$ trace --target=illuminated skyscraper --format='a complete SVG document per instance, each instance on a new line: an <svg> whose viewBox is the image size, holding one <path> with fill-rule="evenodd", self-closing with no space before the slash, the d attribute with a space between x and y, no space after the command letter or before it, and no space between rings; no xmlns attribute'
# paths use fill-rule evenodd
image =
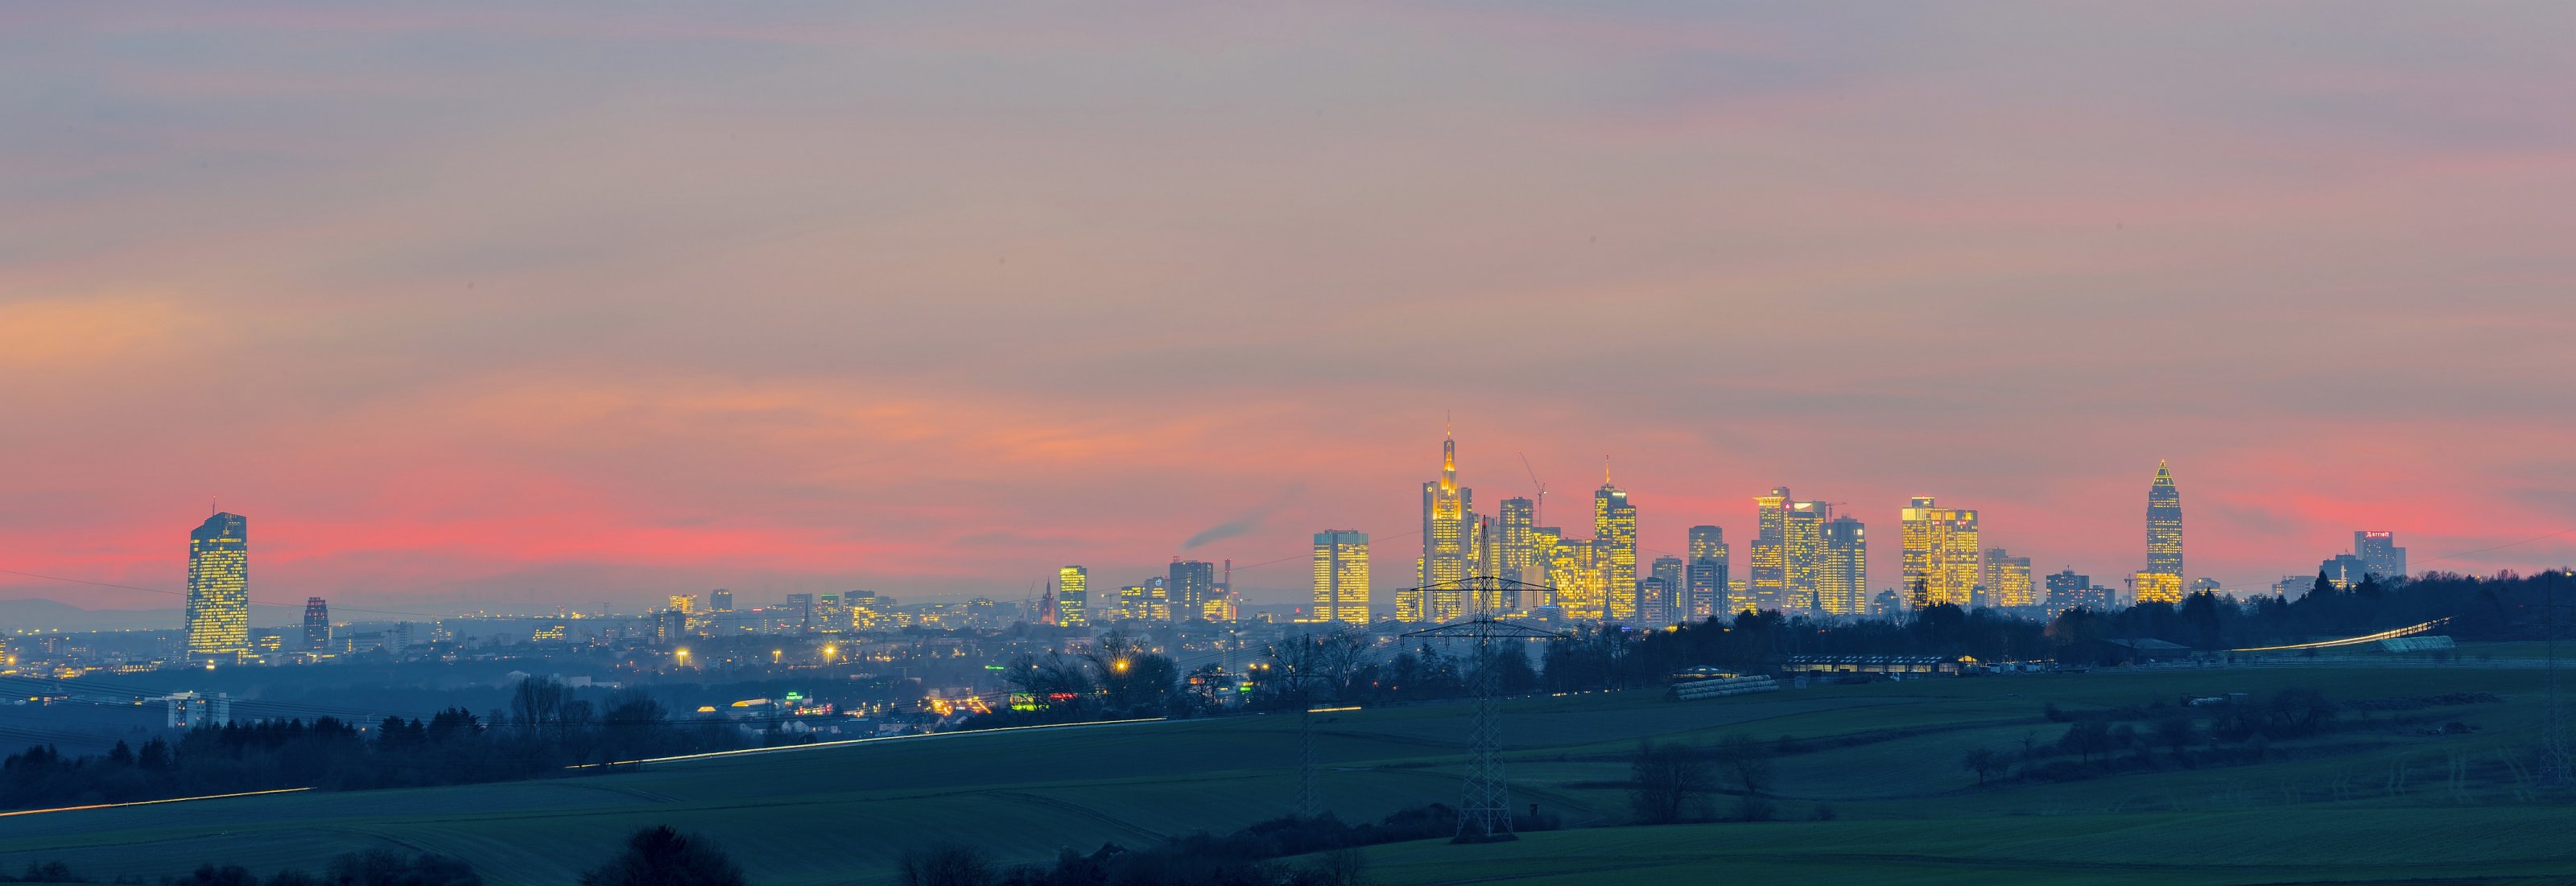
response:
<svg viewBox="0 0 2576 886"><path fill-rule="evenodd" d="M1650 576L1659 582L1652 612L1648 610L1647 601L1642 594L1639 605L1641 623L1653 625L1669 624L1690 618L1686 573L1688 562L1679 557L1665 556L1651 561Z"/></svg>
<svg viewBox="0 0 2576 886"><path fill-rule="evenodd" d="M332 631L326 599L319 597L309 597L304 612L303 627L306 650L317 652L325 650L331 645Z"/></svg>
<svg viewBox="0 0 2576 886"><path fill-rule="evenodd" d="M1974 605L1973 593L1981 577L1978 513L1975 509L1940 508L1932 496L1914 497L1909 506L1901 510L1902 588L1914 609L1946 604L1967 608Z"/></svg>
<svg viewBox="0 0 2576 886"><path fill-rule="evenodd" d="M1824 549L1823 527L1830 516L1830 507L1823 502L1790 502L1783 516L1781 546L1783 584L1781 608L1785 611L1814 609L1819 607L1820 572Z"/></svg>
<svg viewBox="0 0 2576 886"><path fill-rule="evenodd" d="M1314 555L1312 621L1366 624L1370 621L1369 541L1366 534L1352 530L1330 530L1313 535Z"/></svg>
<svg viewBox="0 0 2576 886"><path fill-rule="evenodd" d="M1562 539L1562 530L1557 527L1534 527L1530 530L1530 578L1524 579L1536 587L1522 588L1517 608L1525 612L1557 604L1554 598L1545 588L1553 586L1555 581L1554 568L1556 553Z"/></svg>
<svg viewBox="0 0 2576 886"><path fill-rule="evenodd" d="M1994 605L2005 607L2023 607L2040 603L2034 584L2030 557L2012 557L2002 548L1993 548L1986 551L1984 559L1984 577L1982 581Z"/></svg>
<svg viewBox="0 0 2576 886"><path fill-rule="evenodd" d="M1578 620L1600 620L1608 617L1608 599L1613 591L1606 582L1609 571L1600 547L1594 544L1581 542L1560 542L1550 549L1549 584L1556 589L1554 602L1566 618Z"/></svg>
<svg viewBox="0 0 2576 886"><path fill-rule="evenodd" d="M1747 609L1778 610L1785 606L1787 571L1783 537L1790 490L1786 487L1775 487L1769 494L1757 497L1757 532L1749 551L1748 585L1751 601L1736 601L1736 606Z"/></svg>
<svg viewBox="0 0 2576 886"><path fill-rule="evenodd" d="M1714 616L1731 615L1736 610L1729 601L1727 590L1729 582L1729 550L1720 527L1712 525L1693 526L1688 533L1685 585L1686 593L1684 617L1696 621Z"/></svg>
<svg viewBox="0 0 2576 886"><path fill-rule="evenodd" d="M1454 438L1444 437L1442 470L1440 479L1423 484L1422 556L1417 569L1417 585L1425 587L1436 585L1461 586L1469 576L1469 559L1472 547L1470 511L1472 506L1472 492L1458 485Z"/></svg>
<svg viewBox="0 0 2576 886"><path fill-rule="evenodd" d="M232 659L250 651L249 635L246 517L218 511L190 533L189 570L185 611L187 655L199 659Z"/></svg>
<svg viewBox="0 0 2576 886"><path fill-rule="evenodd" d="M1635 588L1638 577L1636 511L1626 492L1610 484L1605 467L1605 482L1596 492L1594 502L1594 544L1601 549L1601 566L1607 571L1602 582L1613 591L1605 617L1617 621L1632 622L1636 619L1635 602L1628 590Z"/></svg>
<svg viewBox="0 0 2576 886"><path fill-rule="evenodd" d="M1538 565L1533 559L1535 544L1533 536L1535 513L1534 503L1530 498L1515 497L1501 501L1497 527L1497 546L1496 575L1502 578L1530 584L1544 583L1543 569L1533 568Z"/></svg>
<svg viewBox="0 0 2576 886"><path fill-rule="evenodd" d="M1170 607L1177 620L1186 621L1202 619L1207 602L1215 597L1216 573L1215 563L1203 561L1186 561L1175 559L1169 566L1168 586L1170 590Z"/></svg>
<svg viewBox="0 0 2576 886"><path fill-rule="evenodd" d="M1151 612L1151 604L1147 596L1147 587L1142 584L1121 586L1119 597L1118 619L1139 621L1149 619Z"/></svg>
<svg viewBox="0 0 2576 886"><path fill-rule="evenodd" d="M1866 587L1866 545L1864 524L1855 518L1844 516L1825 521L1821 527L1822 544L1817 573L1816 607L1827 614L1859 617L1867 614L1869 596Z"/></svg>
<svg viewBox="0 0 2576 886"><path fill-rule="evenodd" d="M2136 575L2134 591L2137 602L2161 602L2177 604L2181 603L2184 568L2182 514L2180 495L2167 465L2160 461L2149 495L2147 513L2147 567Z"/></svg>
<svg viewBox="0 0 2576 886"><path fill-rule="evenodd" d="M1059 568L1056 601L1058 626L1066 627L1088 627L1088 609L1087 568L1077 565L1068 565Z"/></svg>
<svg viewBox="0 0 2576 886"><path fill-rule="evenodd" d="M666 611L676 611L686 615L695 613L695 595L668 595L667 600Z"/></svg>
<svg viewBox="0 0 2576 886"><path fill-rule="evenodd" d="M2386 579L2404 578L2407 574L2406 548L2395 546L2392 531L2354 531L2354 554L2363 561L2367 573Z"/></svg>

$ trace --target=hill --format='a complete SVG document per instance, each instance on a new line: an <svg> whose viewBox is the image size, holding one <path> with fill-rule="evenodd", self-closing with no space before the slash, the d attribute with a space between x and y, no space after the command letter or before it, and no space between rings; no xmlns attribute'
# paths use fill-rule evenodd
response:
<svg viewBox="0 0 2576 886"><path fill-rule="evenodd" d="M1383 883L1583 882L1577 872L1613 867L1639 876L1759 873L1811 882L2064 881L2076 869L2090 882L2227 883L2576 874L2576 850L2528 838L2576 823L2568 807L2538 786L2532 758L2546 673L2526 670L2349 666L2036 675L1833 686L1699 702L1669 702L1648 691L1524 699L1505 705L1515 801L1559 814L1574 828L1503 846L1393 845L1370 850ZM57 859L90 876L175 874L206 860L266 870L380 845L463 855L500 884L568 883L634 828L665 823L714 837L767 886L879 881L905 849L948 838L981 844L1007 860L1038 860L1111 841L1133 846L1196 830L1226 831L1287 812L1296 788L1297 718L1281 715L949 735L653 764L639 771L545 781L354 793L306 793L26 815L0 819L0 870ZM1982 787L1958 762L1968 749L2052 741L2069 727L2044 716L2045 704L2076 712L2237 691L2262 696L2299 686L2345 701L2493 692L2501 702L2372 713L2342 732L2269 745L2260 764L2192 766L2148 752L2132 771L2060 782L2010 780ZM1465 707L1446 703L1317 715L1326 805L1349 819L1433 802L1455 803ZM1628 758L1642 737L1710 745L1737 733L1786 750L1775 762L1781 822L1624 827ZM2425 724L2459 720L2472 734L2424 735Z"/></svg>

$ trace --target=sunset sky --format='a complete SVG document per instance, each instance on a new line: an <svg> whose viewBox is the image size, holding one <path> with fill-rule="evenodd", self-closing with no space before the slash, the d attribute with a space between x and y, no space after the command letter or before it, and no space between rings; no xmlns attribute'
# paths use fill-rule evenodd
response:
<svg viewBox="0 0 2576 886"><path fill-rule="evenodd" d="M1715 521L1744 554L1757 494L1778 483L1870 523L1872 589L1896 584L1897 510L1913 494L1983 510L1988 543L2110 583L2143 565L2144 496L2158 459L2170 460L2185 498L2188 575L2259 587L2348 548L2352 529L2394 529L2420 569L2527 569L2576 563L2576 533L2434 563L2431 558L2576 528L2576 4L1475 4L1337 5L851 4L22 4L0 9L0 514L0 569L177 590L209 497L250 519L255 599L387 607L591 605L730 586L749 604L797 590L1017 598L1069 562L1114 585L1157 574L1174 554L1235 561L1255 603L1303 596L1309 535L1329 527L1374 533L1380 589L1410 583L1421 482L1435 475L1445 415L1480 508L1549 483L1548 521L1581 536L1604 454L1640 509L1642 559L1680 550L1686 526ZM0 574L0 594L107 608L175 607L174 599Z"/></svg>

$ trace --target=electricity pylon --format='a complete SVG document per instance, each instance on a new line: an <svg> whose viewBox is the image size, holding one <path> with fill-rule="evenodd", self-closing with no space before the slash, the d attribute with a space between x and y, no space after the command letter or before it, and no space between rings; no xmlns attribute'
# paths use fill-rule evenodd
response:
<svg viewBox="0 0 2576 886"><path fill-rule="evenodd" d="M1499 601L1502 593L1535 590L1554 592L1553 588L1491 576L1479 576L1412 589L1427 599L1433 590L1459 590L1470 602L1471 613L1460 620L1407 633L1405 637L1472 639L1475 652L1470 676L1474 697L1468 741L1470 747L1456 842L1489 842L1515 839L1508 786L1499 742L1499 679L1492 665L1494 640L1563 639L1563 634L1519 622L1502 620L1485 608L1485 601Z"/></svg>

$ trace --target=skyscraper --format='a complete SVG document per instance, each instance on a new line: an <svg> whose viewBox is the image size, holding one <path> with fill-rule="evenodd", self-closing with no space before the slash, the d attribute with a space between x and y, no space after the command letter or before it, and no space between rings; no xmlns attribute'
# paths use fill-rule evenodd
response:
<svg viewBox="0 0 2576 886"><path fill-rule="evenodd" d="M1642 623L1656 625L1669 624L1690 618L1686 578L1687 561L1679 557L1663 556L1651 561L1650 576L1660 582L1655 602L1657 607L1655 612L1644 612L1645 602L1641 594L1640 617Z"/></svg>
<svg viewBox="0 0 2576 886"><path fill-rule="evenodd" d="M2182 514L2180 495L2166 463L2160 461L2148 498L2147 519L2147 567L2137 574L2134 589L2137 603L2160 602L2177 604L2181 603L2184 568Z"/></svg>
<svg viewBox="0 0 2576 886"><path fill-rule="evenodd" d="M218 511L190 533L188 582L185 608L186 650L190 657L210 660L235 658L249 651L249 635L246 517Z"/></svg>
<svg viewBox="0 0 2576 886"><path fill-rule="evenodd" d="M1366 624L1370 621L1370 600L1369 541L1366 534L1353 530L1329 530L1313 535L1314 555L1312 621Z"/></svg>
<svg viewBox="0 0 2576 886"><path fill-rule="evenodd" d="M1751 600L1736 602L1740 608L1760 610L1778 610L1784 607L1786 592L1786 558L1782 539L1790 491L1787 487L1775 487L1769 494L1757 497L1757 533L1749 549L1748 587Z"/></svg>
<svg viewBox="0 0 2576 886"><path fill-rule="evenodd" d="M1462 586L1469 573L1472 492L1458 485L1454 438L1444 436L1442 472L1439 479L1423 485L1422 555L1417 571L1417 585L1424 587L1437 585Z"/></svg>
<svg viewBox="0 0 2576 886"><path fill-rule="evenodd" d="M1087 568L1077 565L1068 565L1059 568L1056 598L1057 624L1063 627L1088 627L1088 609Z"/></svg>
<svg viewBox="0 0 2576 886"><path fill-rule="evenodd" d="M1688 535L1685 583L1686 595L1684 617L1694 621L1734 613L1727 592L1729 580L1729 550L1720 527L1712 525L1692 526Z"/></svg>
<svg viewBox="0 0 2576 886"><path fill-rule="evenodd" d="M1915 609L1945 604L1966 608L1974 605L1973 592L1981 577L1978 517L1976 509L1939 508L1934 497L1917 496L1901 511L1902 589Z"/></svg>
<svg viewBox="0 0 2576 886"><path fill-rule="evenodd" d="M2011 557L2004 548L1991 548L1986 551L1984 562L1984 577L1982 583L1990 595L1993 605L2005 607L2022 607L2035 605L2039 602L2033 586L2033 577L2030 557Z"/></svg>
<svg viewBox="0 0 2576 886"><path fill-rule="evenodd" d="M1823 528L1830 515L1830 506L1821 502L1792 502L1787 505L1782 521L1781 556L1783 585L1779 607L1784 611L1817 609L1821 566L1824 550Z"/></svg>
<svg viewBox="0 0 2576 886"><path fill-rule="evenodd" d="M1561 542L1550 548L1549 584L1555 588L1554 603L1566 618L1577 620L1601 620L1610 617L1608 597L1614 592L1605 582L1609 573L1600 545L1582 542Z"/></svg>
<svg viewBox="0 0 2576 886"><path fill-rule="evenodd" d="M1215 597L1216 571L1214 563L1205 561L1184 561L1176 558L1169 566L1168 583L1170 591L1172 611L1178 621L1202 620L1207 601Z"/></svg>
<svg viewBox="0 0 2576 886"><path fill-rule="evenodd" d="M1530 584L1544 584L1543 571L1535 569L1534 552L1535 504L1530 498L1514 497L1500 502L1497 532L1496 576L1504 579Z"/></svg>
<svg viewBox="0 0 2576 886"><path fill-rule="evenodd" d="M306 651L318 652L329 648L333 636L326 599L319 597L309 597L304 611L303 628Z"/></svg>
<svg viewBox="0 0 2576 886"><path fill-rule="evenodd" d="M713 589L709 594L710 607L713 612L722 613L729 613L734 611L732 592L727 589Z"/></svg>
<svg viewBox="0 0 2576 886"><path fill-rule="evenodd" d="M1859 617L1867 614L1869 597L1866 587L1866 545L1864 524L1855 518L1844 516L1825 521L1821 527L1821 549L1817 572L1816 607L1828 614Z"/></svg>
<svg viewBox="0 0 2576 886"><path fill-rule="evenodd" d="M1594 502L1594 544L1601 549L1601 565L1606 571L1604 582L1606 586L1619 592L1612 596L1605 617L1619 621L1633 621L1637 616L1633 599L1626 592L1636 586L1638 575L1636 524L1636 511L1626 492L1610 484L1605 466L1605 482L1596 492Z"/></svg>
<svg viewBox="0 0 2576 886"><path fill-rule="evenodd" d="M2367 574L2379 576L2384 579L2404 578L2407 574L2406 548L2395 546L2392 531L2354 531L2354 552L2363 562Z"/></svg>

